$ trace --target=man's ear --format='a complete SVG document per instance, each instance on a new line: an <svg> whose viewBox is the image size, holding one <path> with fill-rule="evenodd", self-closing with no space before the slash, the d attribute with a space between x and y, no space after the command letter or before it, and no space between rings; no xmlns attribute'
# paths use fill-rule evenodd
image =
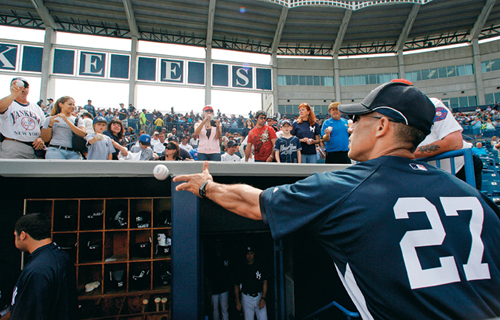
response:
<svg viewBox="0 0 500 320"><path fill-rule="evenodd" d="M19 235L21 241L22 239L23 241L26 240L29 235L24 231L21 231Z"/></svg>
<svg viewBox="0 0 500 320"><path fill-rule="evenodd" d="M390 122L388 118L384 117L382 117L379 122L377 126L375 135L378 137L384 136L388 132L390 124Z"/></svg>

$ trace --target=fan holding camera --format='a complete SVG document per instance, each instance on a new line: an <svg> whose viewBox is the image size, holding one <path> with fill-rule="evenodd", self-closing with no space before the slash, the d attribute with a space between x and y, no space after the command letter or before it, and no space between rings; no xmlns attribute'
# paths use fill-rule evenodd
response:
<svg viewBox="0 0 500 320"><path fill-rule="evenodd" d="M203 120L199 122L195 125L195 129L193 135L199 135L198 156L198 160L203 161L221 161L220 145L219 140L221 136L221 122L214 115L214 109L210 106L205 106L203 109Z"/></svg>

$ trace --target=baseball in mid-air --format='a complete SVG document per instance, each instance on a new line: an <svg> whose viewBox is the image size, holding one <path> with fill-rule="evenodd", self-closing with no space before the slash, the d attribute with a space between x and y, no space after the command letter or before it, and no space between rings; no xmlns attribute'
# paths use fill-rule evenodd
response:
<svg viewBox="0 0 500 320"><path fill-rule="evenodd" d="M156 165L153 171L153 174L156 179L160 180L164 180L168 177L169 173L169 169L164 165Z"/></svg>
<svg viewBox="0 0 500 320"><path fill-rule="evenodd" d="M96 135L96 139L99 141L101 141L103 139L103 135L101 133L97 133Z"/></svg>
<svg viewBox="0 0 500 320"><path fill-rule="evenodd" d="M24 87L24 82L21 80L16 80L15 85L20 88L23 87Z"/></svg>

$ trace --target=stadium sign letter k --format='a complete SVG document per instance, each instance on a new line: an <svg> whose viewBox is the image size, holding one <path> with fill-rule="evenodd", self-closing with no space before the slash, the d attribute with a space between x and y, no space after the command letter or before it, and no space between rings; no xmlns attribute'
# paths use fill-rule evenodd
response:
<svg viewBox="0 0 500 320"><path fill-rule="evenodd" d="M6 68L10 68L15 69L14 65L5 57L5 54L13 49L15 49L18 47L14 46L8 46L7 49L2 52L0 52L0 60L3 64L3 67Z"/></svg>

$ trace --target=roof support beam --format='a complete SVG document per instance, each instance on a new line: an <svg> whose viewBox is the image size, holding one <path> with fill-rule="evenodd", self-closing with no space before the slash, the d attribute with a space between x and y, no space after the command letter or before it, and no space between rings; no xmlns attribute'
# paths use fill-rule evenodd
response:
<svg viewBox="0 0 500 320"><path fill-rule="evenodd" d="M282 7L282 9L278 23L275 32L274 38L272 43L271 52L272 54L277 53L278 47L281 40L282 35L283 31L286 21L289 8L287 7Z"/></svg>
<svg viewBox="0 0 500 320"><path fill-rule="evenodd" d="M206 45L211 47L212 46L213 36L213 30L215 18L215 14L216 0L210 0L209 7L208 16L207 35L206 41Z"/></svg>
<svg viewBox="0 0 500 320"><path fill-rule="evenodd" d="M400 35L395 47L395 51L398 52L403 49L410 32L412 28L414 22L416 18L421 5L419 4L414 4L412 7L411 11L409 14L404 27Z"/></svg>
<svg viewBox="0 0 500 320"><path fill-rule="evenodd" d="M346 10L336 38L333 46L332 55L337 55L340 49L349 24L350 19L352 15L352 10Z"/></svg>
<svg viewBox="0 0 500 320"><path fill-rule="evenodd" d="M473 28L468 36L468 41L471 42L475 39L477 39L484 25L487 20L494 5L496 1L497 0L487 0L482 10L475 23Z"/></svg>
<svg viewBox="0 0 500 320"><path fill-rule="evenodd" d="M55 30L56 28L57 30L57 26L53 18L44 4L43 0L31 0L31 1L37 12L39 14L43 21L46 26L50 27Z"/></svg>
<svg viewBox="0 0 500 320"><path fill-rule="evenodd" d="M135 17L134 11L130 0L123 0L124 7L128 22L132 38L133 37L140 38L140 36Z"/></svg>
<svg viewBox="0 0 500 320"><path fill-rule="evenodd" d="M215 18L215 14L216 0L210 0L209 6L208 17L207 31L206 42L205 70L205 105L211 105L212 76L212 54L213 34L213 30Z"/></svg>

